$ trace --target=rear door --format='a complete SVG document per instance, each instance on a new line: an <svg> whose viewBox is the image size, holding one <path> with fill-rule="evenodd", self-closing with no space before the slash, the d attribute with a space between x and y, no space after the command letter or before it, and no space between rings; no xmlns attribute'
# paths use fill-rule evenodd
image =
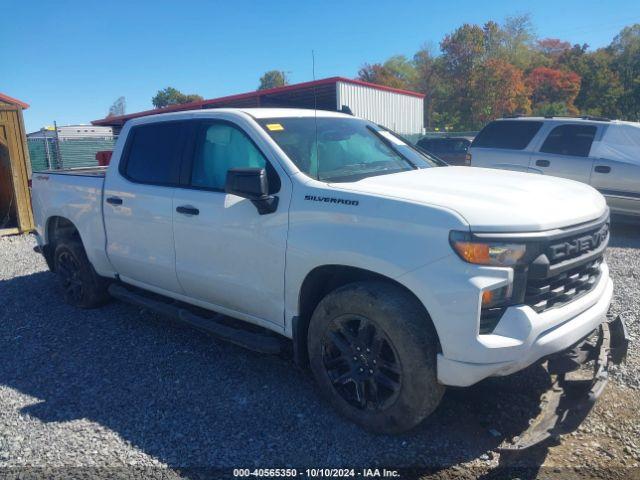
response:
<svg viewBox="0 0 640 480"><path fill-rule="evenodd" d="M106 177L103 201L103 208L107 241L107 255L117 273L126 282L177 293L183 292L176 278L173 232L173 196L175 188L179 181L180 164L185 138L185 122L170 121L138 125L131 128L117 170L109 171Z"/></svg>
<svg viewBox="0 0 640 480"><path fill-rule="evenodd" d="M177 190L173 200L174 230L177 274L187 296L213 306L217 310L260 324L266 322L282 327L284 319L284 276L289 204L291 189L289 179L276 163L269 160L258 145L260 137L253 138L237 124L221 120L208 120L198 123L192 135L192 145L189 149L190 167L183 171L183 188ZM277 211L261 215L251 201L225 192L226 173L230 168L263 168L267 170L270 192L279 196Z"/></svg>
<svg viewBox="0 0 640 480"><path fill-rule="evenodd" d="M541 133L543 139L532 156L530 168L531 172L567 178L589 184L593 160L589 155L593 141L598 133L598 125L592 124L578 123L574 124L570 123L549 123Z"/></svg>
<svg viewBox="0 0 640 480"><path fill-rule="evenodd" d="M602 193L606 198L607 202L613 213L640 216L640 159L636 162L632 162L623 160L601 159L595 159L593 163L593 170L591 176L591 185Z"/></svg>
<svg viewBox="0 0 640 480"><path fill-rule="evenodd" d="M542 126L543 122L532 120L499 120L490 123L476 136L470 147L471 159L471 166L478 167L494 168L527 172L529 165L531 152L527 148Z"/></svg>

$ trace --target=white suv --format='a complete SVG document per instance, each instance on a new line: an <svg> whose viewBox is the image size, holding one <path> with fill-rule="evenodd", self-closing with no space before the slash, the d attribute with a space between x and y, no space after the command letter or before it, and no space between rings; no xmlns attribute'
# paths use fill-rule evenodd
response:
<svg viewBox="0 0 640 480"><path fill-rule="evenodd" d="M488 124L475 138L470 148L471 166L505 169L558 176L589 184L599 190L606 198L612 213L640 216L640 123L614 121L593 117L571 118L514 117L499 119Z"/></svg>

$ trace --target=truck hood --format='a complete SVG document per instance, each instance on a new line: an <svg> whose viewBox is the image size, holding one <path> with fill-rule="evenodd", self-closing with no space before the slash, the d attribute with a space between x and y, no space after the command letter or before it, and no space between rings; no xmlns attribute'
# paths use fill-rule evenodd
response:
<svg viewBox="0 0 640 480"><path fill-rule="evenodd" d="M569 226L589 221L604 215L607 209L604 197L589 185L565 179L528 173L469 167L442 167L414 170L393 174L370 177L356 182L334 184L333 186L351 191L396 198L402 200L447 208L456 212L466 220L473 231L498 232L515 232L540 231Z"/></svg>

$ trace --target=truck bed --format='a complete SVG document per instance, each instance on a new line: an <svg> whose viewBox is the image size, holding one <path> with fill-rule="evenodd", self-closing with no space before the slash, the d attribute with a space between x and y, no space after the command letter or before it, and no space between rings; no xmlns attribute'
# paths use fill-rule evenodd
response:
<svg viewBox="0 0 640 480"><path fill-rule="evenodd" d="M106 167L90 167L62 170L50 170L34 173L32 180L32 203L38 231L44 233L44 242L47 242L48 225L43 224L48 218L61 217L69 220L75 225L79 232L88 257L96 269L100 271L108 267L104 246L106 241L102 213L102 198Z"/></svg>

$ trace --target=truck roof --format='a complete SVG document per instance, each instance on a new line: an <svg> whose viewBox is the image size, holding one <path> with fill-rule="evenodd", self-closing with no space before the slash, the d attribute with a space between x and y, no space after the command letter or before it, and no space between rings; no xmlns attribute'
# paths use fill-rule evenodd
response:
<svg viewBox="0 0 640 480"><path fill-rule="evenodd" d="M222 114L246 114L258 119L269 118L311 117L316 117L354 118L350 115L333 111L293 108L216 108L214 109L204 109L170 112L145 116L132 119L127 122L133 124L152 123L155 121L159 121L171 119L201 117L205 118L210 117L216 117Z"/></svg>
<svg viewBox="0 0 640 480"><path fill-rule="evenodd" d="M537 116L515 115L513 116L507 116L496 119L499 121L535 121L550 122L593 123L600 123L605 124L620 123L616 120L611 120L603 117L579 116Z"/></svg>

